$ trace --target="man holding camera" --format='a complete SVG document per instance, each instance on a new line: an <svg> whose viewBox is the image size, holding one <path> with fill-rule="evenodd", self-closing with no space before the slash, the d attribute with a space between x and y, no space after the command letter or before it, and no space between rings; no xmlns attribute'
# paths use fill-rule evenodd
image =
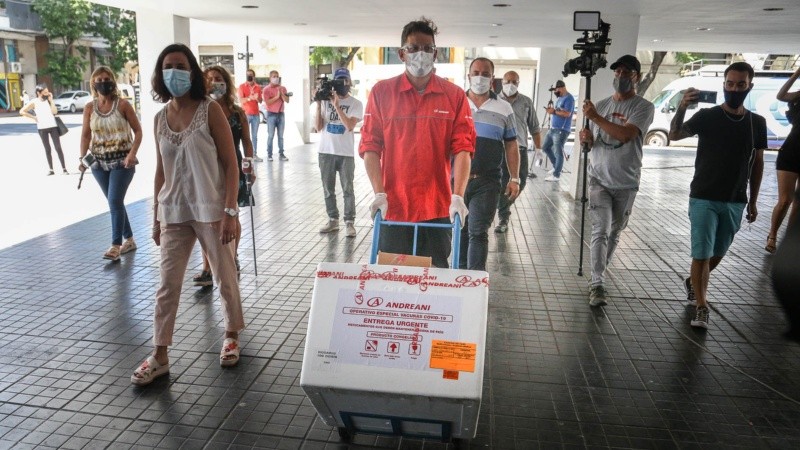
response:
<svg viewBox="0 0 800 450"><path fill-rule="evenodd" d="M696 303L696 313L690 324L694 327L708 328L709 314L707 291L710 274L722 260L740 227L742 216L747 206L746 219L750 224L757 219L756 205L763 173L763 149L767 148L767 131L765 118L745 109L743 103L753 86L754 69L746 62L735 62L725 70L723 88L725 102L718 106L699 110L689 121L684 123L685 110L698 102L699 90L687 88L672 121L669 136L670 140L678 140L697 134L699 139L696 153L695 172L690 188L689 215L691 226L691 261L690 277L684 280L688 301ZM750 192L749 200L747 194L748 184Z"/></svg>
<svg viewBox="0 0 800 450"><path fill-rule="evenodd" d="M351 79L349 70L345 68L335 70L333 87L327 92L318 92L316 96L315 130L321 134L318 156L327 214L329 218L328 223L319 230L322 234L339 230L339 211L337 207L335 190L336 176L338 172L343 193L346 237L356 237L354 223L356 210L353 184L354 180L354 128L363 116L363 103L350 95Z"/></svg>
<svg viewBox="0 0 800 450"><path fill-rule="evenodd" d="M562 80L558 80L550 90L556 95L557 99L554 106L548 105L546 108L546 112L551 115L551 126L545 138L542 149L547 156L553 166L552 173L544 179L545 181L558 182L562 171L564 160L564 146L571 131L574 106L574 98L567 90L565 84Z"/></svg>
<svg viewBox="0 0 800 450"><path fill-rule="evenodd" d="M599 101L596 106L588 99L584 101L583 114L591 123L589 129L580 130L580 141L588 145L591 151L588 167L589 209L592 223L591 254L592 273L590 286L589 305L593 307L605 305L607 292L604 286L606 268L614 253L622 230L626 228L639 186L642 161L643 137L654 118L654 105L636 94L635 87L641 76L640 62L634 55L624 55L610 66L614 73L613 85L615 92L612 96Z"/></svg>
<svg viewBox="0 0 800 450"><path fill-rule="evenodd" d="M533 137L534 149L541 148L541 137L539 121L532 100L528 97L518 92L519 76L516 71L509 71L503 75L502 90L499 97L511 104L514 113L517 142L519 149L519 176L520 180L519 189L520 193L524 189L528 175L528 132ZM498 202L498 211L499 223L495 228L495 233L503 233L507 231L509 219L511 214L510 209L515 200L507 196L501 195ZM501 165L502 173L501 185L507 185L511 177L506 164Z"/></svg>
<svg viewBox="0 0 800 450"><path fill-rule="evenodd" d="M245 112L250 129L250 135L253 146L253 160L259 162L264 160L257 156L257 134L260 122L259 104L262 100L262 87L255 82L255 72L251 69L246 70L246 82L241 84L238 89L238 96L241 101L242 108Z"/></svg>
<svg viewBox="0 0 800 450"><path fill-rule="evenodd" d="M398 56L405 65L405 73L390 79L379 81L373 88L366 106L359 150L375 194L371 209L373 217L380 210L384 218L391 221L429 223L451 223L457 213L464 220L469 212L463 198L470 170L470 160L475 148L475 128L465 93L461 88L434 73L434 63L437 53L434 36L438 32L433 22L423 17L409 23L403 28ZM418 227L417 255L431 256L434 267L448 267L447 259L451 249L451 232L449 228ZM385 252L411 254L414 241L414 227L381 226L379 249Z"/></svg>
<svg viewBox="0 0 800 450"><path fill-rule="evenodd" d="M287 91L285 87L281 85L281 79L278 71L274 70L269 73L270 77L270 83L263 90L263 98L266 105L267 113L268 137L267 151L268 155L268 161L273 161L273 143L276 130L278 135L279 157L281 161L289 161L284 152L284 141L283 137L285 126L285 117L284 112L285 104L289 102L290 95Z"/></svg>

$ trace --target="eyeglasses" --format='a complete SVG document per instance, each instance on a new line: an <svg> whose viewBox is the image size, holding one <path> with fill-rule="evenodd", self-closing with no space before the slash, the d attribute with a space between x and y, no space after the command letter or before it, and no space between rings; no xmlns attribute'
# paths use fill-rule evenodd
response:
<svg viewBox="0 0 800 450"><path fill-rule="evenodd" d="M408 45L401 47L405 52L410 53L416 53L420 51L424 51L426 53L434 53L436 49L436 45L426 45L422 46L414 45Z"/></svg>

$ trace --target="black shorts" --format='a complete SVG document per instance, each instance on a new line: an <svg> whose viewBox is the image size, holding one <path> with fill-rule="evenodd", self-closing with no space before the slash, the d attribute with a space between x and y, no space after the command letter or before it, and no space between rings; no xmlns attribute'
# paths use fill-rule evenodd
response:
<svg viewBox="0 0 800 450"><path fill-rule="evenodd" d="M776 163L776 169L780 171L786 171L800 174L800 132L797 125L795 125L779 151Z"/></svg>

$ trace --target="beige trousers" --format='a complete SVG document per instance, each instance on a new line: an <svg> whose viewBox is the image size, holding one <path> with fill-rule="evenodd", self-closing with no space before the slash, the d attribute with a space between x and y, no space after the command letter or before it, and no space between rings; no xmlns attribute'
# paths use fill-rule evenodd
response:
<svg viewBox="0 0 800 450"><path fill-rule="evenodd" d="M177 224L167 224L161 228L161 282L156 294L156 300L154 316L154 346L167 346L171 345L183 282L189 258L193 249L195 240L199 240L202 248L208 257L215 280L219 286L222 309L226 331L238 332L244 329L244 322L235 261L235 240L224 246L219 237L220 222L207 223L191 221Z"/></svg>

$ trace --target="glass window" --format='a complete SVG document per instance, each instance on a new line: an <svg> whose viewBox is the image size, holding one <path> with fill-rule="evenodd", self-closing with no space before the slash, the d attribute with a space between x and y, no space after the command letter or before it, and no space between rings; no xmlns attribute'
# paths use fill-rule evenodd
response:
<svg viewBox="0 0 800 450"><path fill-rule="evenodd" d="M6 52L8 56L8 61L11 62L18 62L17 52L16 49L16 45L14 41L11 42L13 43L7 43L6 46Z"/></svg>

